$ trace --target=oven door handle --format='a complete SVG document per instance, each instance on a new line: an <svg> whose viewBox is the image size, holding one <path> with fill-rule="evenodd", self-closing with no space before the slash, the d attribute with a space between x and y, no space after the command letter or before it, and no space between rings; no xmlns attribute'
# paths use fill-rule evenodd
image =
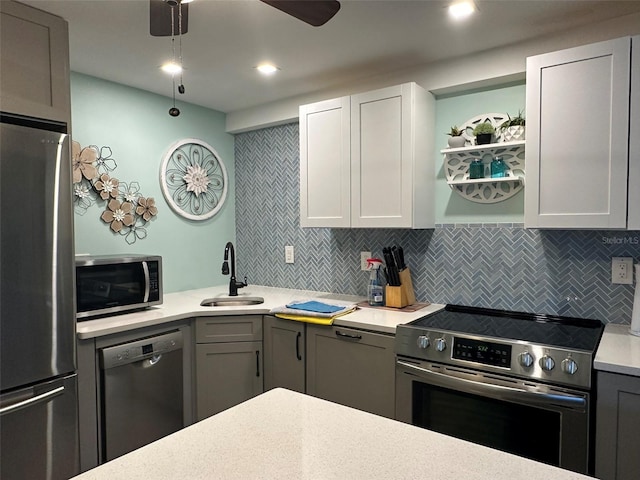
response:
<svg viewBox="0 0 640 480"><path fill-rule="evenodd" d="M551 393L530 391L512 387L476 381L457 377L433 371L429 369L398 360L397 364L428 379L429 383L441 387L454 389L468 393L473 393L496 399L545 407L560 407L575 410L586 411L586 397L564 393Z"/></svg>

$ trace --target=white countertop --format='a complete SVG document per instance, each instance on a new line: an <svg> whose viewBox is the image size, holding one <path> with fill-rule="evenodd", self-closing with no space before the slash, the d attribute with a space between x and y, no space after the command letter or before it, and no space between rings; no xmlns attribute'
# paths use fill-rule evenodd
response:
<svg viewBox="0 0 640 480"><path fill-rule="evenodd" d="M270 391L78 476L78 480L151 479L306 479L405 479L472 480L476 479L543 480L593 479L589 477L416 427L305 395L279 388Z"/></svg>
<svg viewBox="0 0 640 480"><path fill-rule="evenodd" d="M630 325L609 324L605 326L604 333L596 353L594 364L596 370L607 372L625 374L640 377L640 337L633 335L629 333Z"/></svg>
<svg viewBox="0 0 640 480"><path fill-rule="evenodd" d="M112 316L77 323L77 332L79 339L87 339L199 316L212 316L254 314L268 314L272 308L284 305L294 300L314 299L330 303L334 301L356 303L365 299L363 297L342 295L329 293L251 285L240 290L238 298L254 296L263 297L265 301L261 304L245 306L205 307L199 305L202 300L215 297L227 297L228 285L213 287L167 294L163 298L163 304L133 313ZM414 312L404 312L378 308L362 308L334 320L334 325L364 329L394 334L397 325L407 323L444 308L442 304L433 304Z"/></svg>

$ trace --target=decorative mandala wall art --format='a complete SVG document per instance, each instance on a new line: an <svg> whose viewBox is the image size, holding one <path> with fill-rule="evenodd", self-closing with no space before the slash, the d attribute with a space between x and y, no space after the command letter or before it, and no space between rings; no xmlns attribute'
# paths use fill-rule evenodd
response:
<svg viewBox="0 0 640 480"><path fill-rule="evenodd" d="M79 142L73 141L72 146L72 159L74 210L78 215L84 215L91 206L99 202L107 204L100 217L110 228L113 232L123 236L127 244L134 244L136 240L146 238L147 234L146 228L148 223L158 212L153 198L141 196L139 182L128 183L120 181L110 174L118 167L115 159L111 158L112 152L111 148L107 146L99 147L92 145L82 148Z"/></svg>
<svg viewBox="0 0 640 480"><path fill-rule="evenodd" d="M160 182L163 194L172 209L178 214L187 219L199 221L208 219L214 216L222 207L226 198L228 181L226 169L220 157L213 147L198 139L189 138L177 142L169 148L162 162L160 172Z"/></svg>

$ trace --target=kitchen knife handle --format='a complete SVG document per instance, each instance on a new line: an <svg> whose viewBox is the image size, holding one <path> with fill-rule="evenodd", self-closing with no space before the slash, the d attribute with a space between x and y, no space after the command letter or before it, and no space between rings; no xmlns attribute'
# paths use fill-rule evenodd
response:
<svg viewBox="0 0 640 480"><path fill-rule="evenodd" d="M400 265L399 266L400 270L404 270L406 267L406 265L404 255L403 247L398 247L398 252L400 261Z"/></svg>

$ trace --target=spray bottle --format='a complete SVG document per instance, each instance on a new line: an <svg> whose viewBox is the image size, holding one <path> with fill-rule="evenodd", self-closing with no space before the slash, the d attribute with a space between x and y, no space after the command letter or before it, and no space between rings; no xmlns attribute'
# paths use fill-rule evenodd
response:
<svg viewBox="0 0 640 480"><path fill-rule="evenodd" d="M384 306L384 298L383 294L384 290L381 279L380 268L383 262L378 258L369 258L367 261L367 265L370 272L368 291L368 303L372 306Z"/></svg>

